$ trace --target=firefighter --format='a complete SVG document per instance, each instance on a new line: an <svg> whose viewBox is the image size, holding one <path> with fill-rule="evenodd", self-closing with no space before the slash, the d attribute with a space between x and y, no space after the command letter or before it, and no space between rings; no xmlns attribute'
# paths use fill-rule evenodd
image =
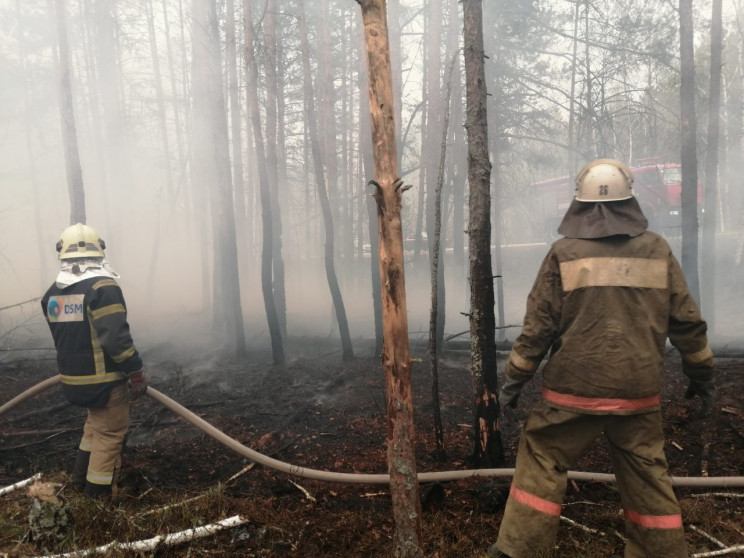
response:
<svg viewBox="0 0 744 558"><path fill-rule="evenodd" d="M87 408L88 412L72 475L73 486L94 498L112 496L121 462L121 450L129 425L130 402L145 394L147 383L142 361L134 345L127 320L127 311L122 292L116 280L119 276L108 264L105 258L105 243L92 227L79 223L64 229L56 246L60 263L60 273L42 299L41 304L55 344L63 394L70 403Z"/></svg>
<svg viewBox="0 0 744 558"><path fill-rule="evenodd" d="M529 294L523 328L514 344L505 368L498 400L506 415L516 406L522 386L533 377L546 353L551 353L543 369L542 398L529 413L520 438L514 477L496 542L488 551L489 556L520 558L548 555L554 547L569 470L595 439L604 434L609 444L627 529L626 558L678 558L687 556L680 509L673 491L664 450L660 398L666 338L681 352L683 370L690 382L686 397L700 396L704 415L711 414L715 395L713 354L706 338L707 327L689 291L679 265L665 239L647 230L647 222L633 194L631 169L618 161L603 159L587 164L576 177L576 194L558 230L565 237L552 244Z"/></svg>

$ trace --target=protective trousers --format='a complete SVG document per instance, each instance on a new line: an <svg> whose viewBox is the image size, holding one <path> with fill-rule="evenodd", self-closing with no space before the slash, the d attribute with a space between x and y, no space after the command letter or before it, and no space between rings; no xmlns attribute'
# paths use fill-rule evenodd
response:
<svg viewBox="0 0 744 558"><path fill-rule="evenodd" d="M661 416L659 411L633 415L599 415L581 414L551 407L541 400L531 412L520 439L515 473L496 545L500 551L514 558L529 558L550 554L555 544L567 481L567 473L594 440L604 433L609 443L623 509L628 540L624 558L685 558L687 553L680 511L667 470Z"/></svg>
<svg viewBox="0 0 744 558"><path fill-rule="evenodd" d="M83 452L91 452L86 477L86 492L99 493L98 487L106 488L109 493L121 463L121 452L125 436L129 426L129 418L130 404L128 386L122 383L112 389L109 400L105 406L100 408L88 408L88 414L79 448Z"/></svg>

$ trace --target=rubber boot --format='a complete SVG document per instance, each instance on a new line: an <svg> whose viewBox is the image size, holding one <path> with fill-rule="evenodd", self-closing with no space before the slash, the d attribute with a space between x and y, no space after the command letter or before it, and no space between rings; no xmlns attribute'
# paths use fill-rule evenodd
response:
<svg viewBox="0 0 744 558"><path fill-rule="evenodd" d="M86 482L84 493L87 496L94 499L106 499L111 498L112 494L112 485L103 485L95 484L90 482Z"/></svg>
<svg viewBox="0 0 744 558"><path fill-rule="evenodd" d="M86 478L88 466L90 459L90 452L78 449L72 473L72 484L74 489L80 492L84 491L86 484Z"/></svg>

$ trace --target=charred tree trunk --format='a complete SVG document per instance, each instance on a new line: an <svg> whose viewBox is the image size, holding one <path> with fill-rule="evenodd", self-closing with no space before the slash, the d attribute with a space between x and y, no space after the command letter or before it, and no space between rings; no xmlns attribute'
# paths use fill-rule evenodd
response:
<svg viewBox="0 0 744 558"><path fill-rule="evenodd" d="M275 365L283 365L285 361L281 329L274 297L272 280L273 224L267 165L259 110L257 73L254 50L254 37L251 13L251 0L244 0L245 58L247 81L247 94L250 118L253 130L258 170L261 205L263 239L262 243L261 280L264 303L271 340L273 361Z"/></svg>
<svg viewBox="0 0 744 558"><path fill-rule="evenodd" d="M364 21L369 77L369 89L373 152L374 156L380 251L379 256L382 289L384 345L382 358L386 381L388 426L387 436L388 467L390 478L395 526L394 555L401 558L423 557L422 544L421 506L415 459L413 410L411 387L411 358L409 349L401 216L401 200L403 184L398 175L398 169L390 59L384 0L359 0Z"/></svg>
<svg viewBox="0 0 744 558"><path fill-rule="evenodd" d="M703 227L702 267L703 271L702 308L712 334L715 330L715 253L718 210L718 153L720 133L720 121L722 57L722 0L713 0L711 28L711 54L710 89L708 119L708 141L706 159L705 212Z"/></svg>
<svg viewBox="0 0 744 558"><path fill-rule="evenodd" d="M61 128L65 158L65 164L68 189L70 200L70 224L81 223L86 224L85 193L78 144L71 83L71 72L64 0L56 0L55 5L57 36L58 34L59 72L59 87L58 91L60 108Z"/></svg>
<svg viewBox="0 0 744 558"><path fill-rule="evenodd" d="M441 410L439 388L438 357L439 349L441 345L439 313L439 302L445 300L440 295L440 282L443 278L443 273L440 269L441 244L442 204L442 189L444 181L446 157L447 153L447 139L449 131L449 114L452 79L452 72L459 53L455 53L450 67L443 109L444 110L437 181L434 193L433 226L430 257L431 267L431 305L429 329L429 352L432 381L432 406L437 459L444 459L446 455L444 444L444 431L441 418Z"/></svg>
<svg viewBox="0 0 744 558"><path fill-rule="evenodd" d="M490 250L490 179L491 167L488 150L488 139L482 17L482 0L464 0L464 41L467 107L466 112L466 127L468 135L468 156L470 193L469 204L469 244L471 303L470 307L471 371L475 400L474 440L473 463L480 467L499 467L503 462L503 448L498 425L499 408L497 398L497 384L493 277Z"/></svg>
<svg viewBox="0 0 744 558"><path fill-rule="evenodd" d="M700 303L700 295L698 271L698 224L697 201L698 177L696 143L697 136L695 110L695 81L692 0L679 0L680 22L680 48L681 82L680 90L681 106L681 120L682 146L681 150L682 180L681 207L682 229L682 244L681 265L691 293L696 302Z"/></svg>
<svg viewBox="0 0 744 558"><path fill-rule="evenodd" d="M343 299L336 274L334 258L334 222L325 182L324 169L315 111L315 104L309 54L309 44L305 22L304 4L300 2L298 6L299 14L299 29L302 52L303 81L308 110L306 117L308 121L312 155L319 197L325 225L325 271L342 342L343 360L348 361L354 357L353 349Z"/></svg>
<svg viewBox="0 0 744 558"><path fill-rule="evenodd" d="M273 289L277 315L283 337L287 339L286 297L285 284L285 271L282 253L282 225L280 196L278 145L277 125L278 119L277 101L278 97L277 78L277 61L275 13L275 0L269 0L266 9L263 26L265 42L265 50L266 100L265 104L266 112L265 128L266 132L266 160L271 201L272 219L272 243Z"/></svg>
<svg viewBox="0 0 744 558"><path fill-rule="evenodd" d="M427 237L427 249L430 263L433 256L434 245L435 195L436 188L441 187L438 183L439 176L435 171L439 166L440 145L443 109L441 77L442 60L440 46L442 34L442 25L443 13L442 0L428 0L427 51L426 105L427 123L422 161L420 173L426 177L426 219L425 226ZM440 256L438 267L437 295L438 299L437 328L437 346L441 347L443 341L446 303L445 298L444 261Z"/></svg>
<svg viewBox="0 0 744 558"><path fill-rule="evenodd" d="M195 144L201 141L198 158L204 185L209 187L214 251L214 322L218 333L222 331L227 332L227 347L238 357L244 356L246 350L241 302L230 167L226 112L224 100L218 15L215 0L194 0L192 7L195 75L193 81Z"/></svg>

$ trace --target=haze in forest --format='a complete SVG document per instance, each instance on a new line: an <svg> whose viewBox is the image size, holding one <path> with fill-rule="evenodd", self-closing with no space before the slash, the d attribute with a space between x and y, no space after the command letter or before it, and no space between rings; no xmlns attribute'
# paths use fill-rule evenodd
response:
<svg viewBox="0 0 744 558"><path fill-rule="evenodd" d="M222 96L222 110L214 113L225 131L236 228L241 302L249 346L267 346L268 336L261 286L262 219L256 144L249 106L251 86L246 64L246 7L250 7L251 41L255 57L260 126L267 149L268 175L277 204L286 284L287 335L339 336L324 268L324 233L307 107L313 103L324 176L334 218L335 262L352 338L374 338L371 267L375 258L369 236L369 121L363 36L359 4L350 0L167 0L121 3L110 0L68 0L63 2L70 56L70 76L88 222L106 240L108 261L119 273L138 345L184 334L191 327L208 332L212 323L214 243L209 185L199 181L195 166L219 139L198 132L193 103L210 78L195 72L194 10L213 10L218 19L221 83L210 83ZM492 173L492 216L502 249L493 269L504 302L498 338L513 339L519 331L529 287L555 233L554 217L566 207L534 184L572 175L585 163L600 156L620 159L633 167L681 163L679 17L673 3L630 0L579 3L537 0L490 0L483 5ZM0 265L0 338L6 346L50 345L37 300L56 277L58 264L54 247L60 233L71 221L60 113L57 20L49 1L0 2ZM430 299L428 235L444 135L443 235L446 299L446 336L461 334L468 329L467 174L461 4L456 0L388 0L388 7L401 177L407 186L403 210L410 337L426 344ZM715 278L707 278L701 265L701 290L714 293L715 308L703 308L704 315L713 315L714 339L723 343L740 338L744 325L744 203L743 36L734 0L724 3L717 207L700 206L702 218L714 211L717 217ZM698 179L705 192L711 47L710 2L695 2L695 40ZM678 227L653 219L678 255L682 247ZM303 72L303 53L310 63L312 99ZM308 40L303 43L300 22L304 20ZM449 128L443 133L444 113L449 114Z"/></svg>

